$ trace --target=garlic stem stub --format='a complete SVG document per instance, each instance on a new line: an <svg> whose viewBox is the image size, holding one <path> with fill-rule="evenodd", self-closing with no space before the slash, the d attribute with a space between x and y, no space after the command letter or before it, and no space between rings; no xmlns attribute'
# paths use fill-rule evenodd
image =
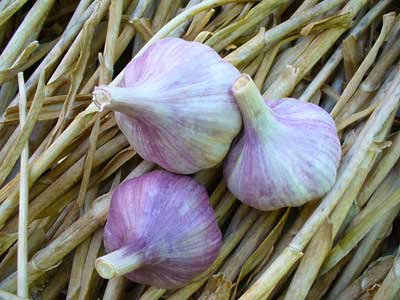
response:
<svg viewBox="0 0 400 300"><path fill-rule="evenodd" d="M215 260L222 244L221 233L213 210L209 204L209 199L205 188L189 176L178 175L163 171L153 171L143 176L125 181L113 192L110 209L104 232L104 243L107 254L97 259L95 266L98 273L104 278L108 279L122 275L135 282L155 286L159 288L172 289L183 286L209 267Z"/></svg>
<svg viewBox="0 0 400 300"><path fill-rule="evenodd" d="M110 109L114 111L117 123L131 145L143 159L157 163L168 171L183 174L191 174L203 169L211 168L222 161L230 148L232 141L239 132L242 126L241 117L231 89L233 84L240 74L236 68L223 60L212 48L197 42L190 42L177 38L167 38L155 42L138 57L133 59L127 66L120 86L99 86L94 89L93 100L100 110Z"/></svg>
<svg viewBox="0 0 400 300"><path fill-rule="evenodd" d="M224 177L231 192L241 201L260 210L271 210L289 206L299 206L309 201L320 198L330 190L334 183L341 155L341 148L334 121L328 113L319 106L288 98L276 100L265 101L249 75L242 74L233 86L233 92L242 115L244 126L243 134L233 147L228 155L224 165Z"/></svg>

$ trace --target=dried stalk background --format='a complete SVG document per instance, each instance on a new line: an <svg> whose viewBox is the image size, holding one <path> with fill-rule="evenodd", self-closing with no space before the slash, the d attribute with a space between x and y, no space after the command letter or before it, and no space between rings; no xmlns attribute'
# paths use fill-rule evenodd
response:
<svg viewBox="0 0 400 300"><path fill-rule="evenodd" d="M380 0L120 0L0 0L0 299L23 299L16 296L17 276L19 169L18 161L25 144L29 141L29 173L28 280L31 299L57 299L80 300L91 299L190 300L264 300L268 299L291 300L381 300L400 299L400 161L400 120L398 111L400 104L400 8L399 1ZM180 290L168 291L130 282L121 277L107 281L100 278L94 269L95 258L103 254L102 228L106 219L111 192L124 179L139 176L155 168L154 164L142 160L129 146L110 113L99 113L91 102L91 90L98 84L118 84L126 64L152 42L168 36L174 36L207 44L242 71L251 75L260 91L268 98L292 97L317 104L330 112L336 123L342 143L343 156L336 183L325 197L301 207L267 212L257 211L242 204L228 191L223 181L220 167L198 173L193 176L206 186L224 236L221 252L212 267ZM22 128L19 124L18 72L24 72L28 114Z"/></svg>

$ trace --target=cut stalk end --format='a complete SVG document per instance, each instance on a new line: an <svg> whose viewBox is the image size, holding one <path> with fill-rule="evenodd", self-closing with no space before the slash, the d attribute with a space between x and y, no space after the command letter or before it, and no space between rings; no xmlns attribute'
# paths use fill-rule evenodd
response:
<svg viewBox="0 0 400 300"><path fill-rule="evenodd" d="M93 101L99 110L101 112L105 110L110 108L111 104L111 97L109 93L105 90L100 87L96 87L93 92Z"/></svg>
<svg viewBox="0 0 400 300"><path fill-rule="evenodd" d="M232 90L243 119L244 123L250 126L254 129L259 128L264 130L267 127L277 123L276 118L271 110L268 105L266 105L265 101L254 82L248 74L242 74L236 81L233 85Z"/></svg>
<svg viewBox="0 0 400 300"><path fill-rule="evenodd" d="M139 268L144 264L144 260L143 256L140 252L136 252L130 253L131 249L130 251L127 247L123 247L119 249L97 259L95 263L95 267L98 273L102 278L106 279L110 279L115 277L120 276L133 271Z"/></svg>

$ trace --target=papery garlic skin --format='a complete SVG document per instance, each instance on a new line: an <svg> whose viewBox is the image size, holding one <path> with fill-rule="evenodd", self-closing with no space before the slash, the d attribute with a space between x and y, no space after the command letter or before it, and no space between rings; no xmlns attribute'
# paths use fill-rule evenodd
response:
<svg viewBox="0 0 400 300"><path fill-rule="evenodd" d="M256 100L240 99L240 94L237 98L243 117L244 127L243 135L227 156L224 167L224 177L231 192L244 203L261 210L271 210L289 206L299 206L311 200L319 198L328 192L334 184L341 154L341 148L334 121L329 114L317 105L287 98L278 100L264 101L261 97ZM247 77L243 80L252 80ZM244 91L236 91L240 93Z"/></svg>
<svg viewBox="0 0 400 300"><path fill-rule="evenodd" d="M104 269L104 262L121 269L127 278L133 281L154 286L161 288L170 289L181 287L210 266L216 258L221 246L221 233L218 227L213 209L210 207L207 193L204 187L188 176L177 175L164 171L154 171L140 177L128 180L120 185L113 193L108 218L104 232L104 242L106 251L111 258L107 260L107 255L96 262L96 266L101 276ZM123 275L115 271L114 276Z"/></svg>
<svg viewBox="0 0 400 300"><path fill-rule="evenodd" d="M236 68L221 59L219 55L208 46L195 42L189 42L176 38L166 38L154 43L139 57L132 60L125 69L122 87L102 86L96 87L93 94L95 103L100 107L114 110L117 124L135 150L146 160L152 161L169 171L182 174L189 174L215 166L224 159L231 145L232 140L239 132L242 126L240 114L231 90L232 84L240 75Z"/></svg>

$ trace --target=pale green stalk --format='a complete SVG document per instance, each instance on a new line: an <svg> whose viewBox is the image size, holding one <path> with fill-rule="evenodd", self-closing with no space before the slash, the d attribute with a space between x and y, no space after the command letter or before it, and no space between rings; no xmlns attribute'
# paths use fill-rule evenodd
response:
<svg viewBox="0 0 400 300"><path fill-rule="evenodd" d="M368 201L367 205L352 218L351 222L347 228L348 231L353 227L360 222L360 220L364 219L367 214L380 209L380 206L383 200L381 199L386 199L390 195L395 192L400 184L400 168L394 166L391 171L385 178L385 179L379 186Z"/></svg>
<svg viewBox="0 0 400 300"><path fill-rule="evenodd" d="M122 14L123 4L123 0L111 0L109 11L109 21L107 29L107 34L104 49L104 67L103 72L101 69L99 84L106 84L110 82L112 78L113 74L113 67L115 59L115 53L116 45L118 38L121 20Z"/></svg>
<svg viewBox="0 0 400 300"><path fill-rule="evenodd" d="M40 44L36 41L34 41L27 46L14 64L10 68L6 69L0 73L0 85L6 82L14 79L18 72L24 71L40 60L54 47L58 40L58 38L52 41ZM5 109L8 104L6 105L2 104L0 111L1 113Z"/></svg>
<svg viewBox="0 0 400 300"><path fill-rule="evenodd" d="M228 191L220 201L216 207L215 209L216 213L216 221L217 219L219 225L222 225L222 223L226 214L234 204L236 202L236 198L233 194Z"/></svg>
<svg viewBox="0 0 400 300"><path fill-rule="evenodd" d="M363 293L369 289L373 288L373 286L379 284L380 281L385 278L385 276L388 272L393 264L394 260L393 256L388 256L380 258L374 262L364 271L362 275L353 282L346 287L341 293L332 299L341 300L358 299ZM384 300L380 298L379 298L379 300Z"/></svg>
<svg viewBox="0 0 400 300"><path fill-rule="evenodd" d="M0 166L0 185L2 185L17 161L18 157L22 152L33 130L38 118L42 105L44 98L44 74L42 74L32 105L26 120L23 125L21 125L16 129L17 135L13 138L8 140L13 141L8 152L4 157ZM25 95L26 98L26 92Z"/></svg>
<svg viewBox="0 0 400 300"><path fill-rule="evenodd" d="M360 274L371 259L390 231L394 220L400 211L400 206L398 206L383 216L379 223L375 226L361 242L352 258L341 273L340 276L332 288L327 299L332 300L337 300L337 296L349 285L354 278Z"/></svg>
<svg viewBox="0 0 400 300"><path fill-rule="evenodd" d="M39 217L42 212L54 201L72 188L76 184L77 184L82 177L82 173L85 165L85 157L83 157L65 172L47 188L32 201L29 206L31 213L28 219L31 221ZM97 167L111 158L124 148L128 146L128 143L123 135L119 134L113 139L96 150L93 160L93 167ZM15 219L12 219L5 228L6 231L11 232L15 229Z"/></svg>
<svg viewBox="0 0 400 300"><path fill-rule="evenodd" d="M275 211L261 214L242 240L235 250L230 256L218 272L223 274L225 279L232 282L236 279L240 272L242 266L248 258L257 248L259 244L264 238L271 230L278 217L282 215L280 211Z"/></svg>
<svg viewBox="0 0 400 300"><path fill-rule="evenodd" d="M393 262L393 265L391 269L377 291L372 300L395 300L397 295L400 290L400 251L395 258Z"/></svg>
<svg viewBox="0 0 400 300"><path fill-rule="evenodd" d="M6 47L3 51L0 56L0 70L3 70L11 66L14 61L18 56L21 52L23 47L24 47L31 37L32 27L37 31L43 22L53 5L56 0L37 0L18 28L8 43Z"/></svg>
<svg viewBox="0 0 400 300"><path fill-rule="evenodd" d="M29 198L28 175L28 170L29 151L27 139L24 143L21 154L20 173L20 189L19 206L18 229L18 283L18 297L27 298L29 293L28 292L27 264L28 258L28 205ZM26 121L26 108L27 100L23 73L18 73L18 80L20 97L19 102L19 108L20 128L24 128Z"/></svg>
<svg viewBox="0 0 400 300"><path fill-rule="evenodd" d="M322 264L324 259L331 249L332 243L332 225L327 222L325 222L317 233L310 242L290 284L287 292L283 300L303 300L305 299L312 285L318 274L318 271Z"/></svg>
<svg viewBox="0 0 400 300"><path fill-rule="evenodd" d="M375 61L378 54L378 52L386 38L395 20L395 13L390 13L383 16L382 29L380 34L378 38L371 49L366 56L354 75L346 86L339 100L336 104L331 112L332 117L336 119L336 118L339 113L344 107L351 97L355 92L359 86L366 73Z"/></svg>
<svg viewBox="0 0 400 300"><path fill-rule="evenodd" d="M382 53L385 53L390 50L390 49L396 41L398 39L400 32L400 15L397 15L396 22L393 26L392 28L386 44L382 51Z"/></svg>
<svg viewBox="0 0 400 300"><path fill-rule="evenodd" d="M109 280L106 287L103 298L103 300L111 300L122 299L123 293L124 293L124 289L127 284L127 281L124 276L119 276L121 277L116 277Z"/></svg>
<svg viewBox="0 0 400 300"><path fill-rule="evenodd" d="M83 35L83 28L82 28L72 43L67 52L53 73L48 82L49 85L55 82L73 69L81 50L82 39ZM93 27L99 24L102 19L106 13L109 6L111 0L105 0L107 1L94 2L98 4L94 6L94 10L90 17L93 23ZM51 88L47 94L52 94L52 90ZM87 11L91 11L88 8Z"/></svg>
<svg viewBox="0 0 400 300"><path fill-rule="evenodd" d="M218 31L210 37L206 43L209 46L213 48L218 52L222 50L227 46L233 42L247 32L256 28L265 18L276 10L280 7L287 3L290 0L263 0L252 8L245 17L242 18L230 25L229 25Z"/></svg>
<svg viewBox="0 0 400 300"><path fill-rule="evenodd" d="M10 4L4 9L4 8L0 10L0 28L5 23L27 2L27 0L15 0Z"/></svg>
<svg viewBox="0 0 400 300"><path fill-rule="evenodd" d="M21 298L15 295L5 291L1 290L0 291L0 299L3 300L3 299L6 300L27 300L27 298Z"/></svg>
<svg viewBox="0 0 400 300"><path fill-rule="evenodd" d="M346 233L337 243L325 261L321 269L321 274L323 274L330 270L334 265L338 262L354 248L357 244L382 218L386 214L393 210L396 206L400 204L400 188L398 187L395 192L388 197L381 205L379 210L372 211L365 215L365 217L361 220L349 230Z"/></svg>
<svg viewBox="0 0 400 300"><path fill-rule="evenodd" d="M268 89L266 93L276 90L281 87L281 93L278 98L287 97L293 90L293 88L312 68L331 48L339 38L347 29L343 27L336 27L322 32L321 34L304 38L301 43L305 45L302 55L298 56L291 64L293 68L297 70L297 76L288 78L286 78L284 73L279 74L274 80ZM365 3L365 0L354 0L347 3L347 5L339 12L343 14L347 13L349 17L354 17L355 15ZM285 91L282 87L288 87Z"/></svg>
<svg viewBox="0 0 400 300"><path fill-rule="evenodd" d="M365 181L368 175L373 167L376 160L381 151L379 147L380 144L384 144L387 135L393 122L394 114L393 114L387 119L385 124L382 129L375 137L374 142L365 157L363 162L359 165L359 171L356 178L352 182L345 192L338 204L333 211L329 217L330 221L333 226L333 233L332 238L335 239L336 238L343 223L350 210ZM386 89L382 88L383 92L382 93L378 93L377 98L381 97L385 95L384 90ZM346 160L348 156L344 156L344 160Z"/></svg>
<svg viewBox="0 0 400 300"><path fill-rule="evenodd" d="M60 154L72 140L78 136L84 129L91 125L91 121L93 121L93 116L97 111L94 105L93 105L77 116L71 124L63 132L35 161L30 164L29 177L29 187L31 187L37 180L51 165L59 156ZM12 214L16 206L19 192L18 189L14 189L7 198L0 206L0 228L4 226L7 220Z"/></svg>
<svg viewBox="0 0 400 300"><path fill-rule="evenodd" d="M360 87L348 103L345 110L340 113L337 119L340 121L345 120L353 114L357 112L363 105L368 105L370 97L376 92L381 85L384 78L387 77L387 78L391 76L390 72L388 72L398 58L400 54L400 43L398 42L393 45L389 51L381 55L379 59L374 66L370 71L367 77L363 82Z"/></svg>
<svg viewBox="0 0 400 300"><path fill-rule="evenodd" d="M398 132L388 137L387 141L391 142L391 146L383 150L382 155L376 167L372 170L362 188L356 200L356 205L361 209L384 179L400 157L400 133Z"/></svg>
<svg viewBox="0 0 400 300"><path fill-rule="evenodd" d="M165 289L162 289L154 287L149 287L145 293L141 296L139 300L156 300L160 299L166 291Z"/></svg>
<svg viewBox="0 0 400 300"><path fill-rule="evenodd" d="M169 36L174 37L181 37L187 29L190 24L192 20L192 18L190 18L183 22L171 32ZM204 0L189 0L189 1L184 10L186 10L202 2ZM180 13L179 11L176 13ZM197 13L196 16L198 15ZM242 0L238 0L240 1Z"/></svg>
<svg viewBox="0 0 400 300"><path fill-rule="evenodd" d="M35 70L26 83L27 92L28 96L31 90L36 86L39 79L40 74L45 70L49 70L53 68L58 61L60 57L70 45L74 39L81 29L83 25L87 20L93 12L96 1L86 8L86 6L81 4L92 0L87 0L85 1L81 1L78 7L67 26L63 34L60 38L56 44L52 49L46 56ZM19 98L15 97L11 104L17 104L17 99Z"/></svg>
<svg viewBox="0 0 400 300"><path fill-rule="evenodd" d="M207 0L196 5L191 7L181 13L174 18L161 28L153 37L140 51L137 55L139 55L145 51L151 44L160 39L168 36L171 32L188 19L195 16L201 12L208 10L217 6L220 6L228 3L237 2L241 2L244 0Z"/></svg>
<svg viewBox="0 0 400 300"><path fill-rule="evenodd" d="M344 3L346 1L340 0L326 0L302 12L302 14L293 17L267 31L262 39L254 38L249 41L225 57L225 60L236 66L240 66L248 62L264 49L265 47L269 47L291 33L300 28L314 18L319 16Z"/></svg>
<svg viewBox="0 0 400 300"><path fill-rule="evenodd" d="M236 231L242 221L251 209L248 205L240 204L239 206L231 217L230 216L229 224L224 233L225 236L228 236ZM220 208L224 209L226 208L222 207Z"/></svg>
<svg viewBox="0 0 400 300"><path fill-rule="evenodd" d="M124 26L124 27L116 42L116 45L113 64L118 60L129 44L135 35L135 31L133 26L129 23ZM140 0L136 7L133 1L131 5L130 5L125 13L130 16L129 20L131 21L134 19L141 17L148 4L150 4L151 0ZM96 84L99 78L100 70L99 66L97 69L81 89L81 93L90 93Z"/></svg>
<svg viewBox="0 0 400 300"><path fill-rule="evenodd" d="M66 287L70 278L71 268L71 263L70 259L66 259L61 265L53 276L51 276L51 280L46 286L41 294L41 300L52 300L57 299L57 298L65 287Z"/></svg>

